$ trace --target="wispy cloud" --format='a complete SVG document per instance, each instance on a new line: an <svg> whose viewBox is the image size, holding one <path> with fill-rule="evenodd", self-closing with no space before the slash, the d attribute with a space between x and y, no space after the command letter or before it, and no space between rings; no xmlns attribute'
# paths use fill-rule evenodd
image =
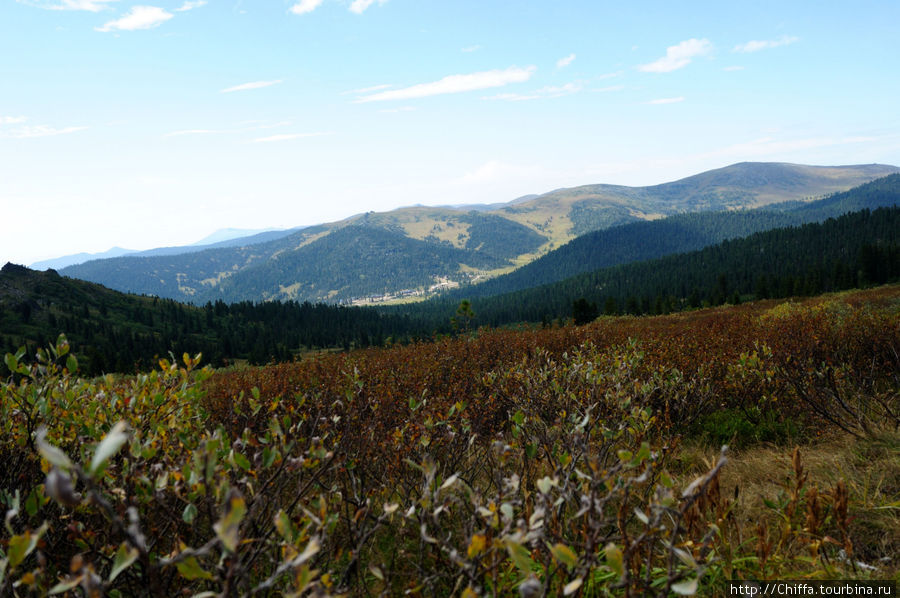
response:
<svg viewBox="0 0 900 598"><path fill-rule="evenodd" d="M643 72L664 73L673 71L687 66L693 58L707 54L712 50L712 43L706 39L697 39L693 38L688 40L683 41L677 45L668 47L665 56L653 62L639 66L638 69Z"/></svg>
<svg viewBox="0 0 900 598"><path fill-rule="evenodd" d="M416 108L412 106L403 106L398 108L386 109L380 110L380 112L385 113L398 113L411 112L416 110Z"/></svg>
<svg viewBox="0 0 900 598"><path fill-rule="evenodd" d="M744 66L734 65L730 66L728 66L721 69L724 71L731 72L744 70L745 68Z"/></svg>
<svg viewBox="0 0 900 598"><path fill-rule="evenodd" d="M569 83L562 86L547 86L526 94L504 93L482 98L490 100L519 101L523 101L540 99L555 98L573 94L582 90L582 83Z"/></svg>
<svg viewBox="0 0 900 598"><path fill-rule="evenodd" d="M295 4L288 10L293 14L300 15L310 13L322 4L323 0L301 0Z"/></svg>
<svg viewBox="0 0 900 598"><path fill-rule="evenodd" d="M199 128L174 131L163 135L164 138L194 135L229 134L271 129L293 125L292 121L271 122L267 121L254 120L238 123L239 126L234 128L214 129L205 129Z"/></svg>
<svg viewBox="0 0 900 598"><path fill-rule="evenodd" d="M220 90L220 93L229 93L263 88L279 84L283 82L283 80L271 80L269 81L260 81L250 82L238 85Z"/></svg>
<svg viewBox="0 0 900 598"><path fill-rule="evenodd" d="M187 130L181 130L168 133L163 136L166 137L172 137L192 135L196 135L217 134L231 132L227 130L199 129L189 129Z"/></svg>
<svg viewBox="0 0 900 598"><path fill-rule="evenodd" d="M359 94L364 94L382 90L392 87L392 84L382 84L343 92L342 91L341 95Z"/></svg>
<svg viewBox="0 0 900 598"><path fill-rule="evenodd" d="M372 5L377 2L379 5L383 4L388 0L354 0L350 6L349 10L356 14L361 14Z"/></svg>
<svg viewBox="0 0 900 598"><path fill-rule="evenodd" d="M462 52L467 53L475 52L483 48L482 47L481 45L470 45L472 46L468 46L461 49Z"/></svg>
<svg viewBox="0 0 900 598"><path fill-rule="evenodd" d="M169 20L174 16L163 8L151 6L134 6L128 13L119 19L108 22L101 27L95 29L101 32L144 30L156 27Z"/></svg>
<svg viewBox="0 0 900 598"><path fill-rule="evenodd" d="M648 101L643 103L649 105L662 105L682 102L686 99L682 95L677 97L661 98Z"/></svg>
<svg viewBox="0 0 900 598"><path fill-rule="evenodd" d="M732 51L742 53L750 53L792 44L800 40L798 37L785 35L773 40L754 40L735 46Z"/></svg>
<svg viewBox="0 0 900 598"><path fill-rule="evenodd" d="M79 126L67 127L59 129L44 125L35 125L33 126L23 126L11 130L5 131L0 130L0 137L16 139L26 139L65 135L85 130L89 127L83 126Z"/></svg>
<svg viewBox="0 0 900 598"><path fill-rule="evenodd" d="M98 12L108 8L108 3L119 1L117 0L16 0L19 2L28 5L50 10L80 10L92 12Z"/></svg>
<svg viewBox="0 0 900 598"><path fill-rule="evenodd" d="M567 56L559 59L556 63L557 68L563 68L568 66L576 59L576 54L572 53Z"/></svg>
<svg viewBox="0 0 900 598"><path fill-rule="evenodd" d="M451 75L434 82L424 83L401 89L384 91L364 96L355 101L359 103L378 101L417 99L437 95L465 92L504 86L511 83L525 82L530 79L537 67L532 66L522 68L513 66L502 70L495 70L464 74Z"/></svg>
<svg viewBox="0 0 900 598"><path fill-rule="evenodd" d="M193 9L201 7L207 4L207 0L186 0L180 8L174 9L177 12L182 12L189 11Z"/></svg>
<svg viewBox="0 0 900 598"><path fill-rule="evenodd" d="M17 124L25 122L27 119L27 117L20 116L16 117L6 116L0 116L0 125Z"/></svg>
<svg viewBox="0 0 900 598"><path fill-rule="evenodd" d="M304 133L282 134L275 135L259 138L252 140L255 143L280 142L304 138L308 138L324 136L333 134L328 132L314 132L312 133Z"/></svg>

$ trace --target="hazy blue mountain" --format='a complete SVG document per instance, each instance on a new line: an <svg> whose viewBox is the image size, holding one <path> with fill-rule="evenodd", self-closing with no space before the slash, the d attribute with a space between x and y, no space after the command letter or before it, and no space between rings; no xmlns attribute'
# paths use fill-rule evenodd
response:
<svg viewBox="0 0 900 598"><path fill-rule="evenodd" d="M118 258L97 260L63 269L63 274L97 282L121 291L150 294L196 302L217 298L230 301L244 300L289 299L339 302L374 295L395 295L403 291L425 292L436 284L450 285L488 279L528 263L583 234L630 223L647 223L676 214L748 209L788 203L795 209L815 197L845 190L878 177L900 171L897 167L880 165L838 166L830 167L772 163L741 163L668 183L647 187L589 185L518 198L495 209L412 206L382 213L366 212L339 222L301 229L267 232L214 244L184 248L162 248ZM655 248L613 241L603 258L616 262L694 248L778 224L771 216L769 223L723 223L720 233L707 234L712 224L693 223L670 221Z"/></svg>
<svg viewBox="0 0 900 598"><path fill-rule="evenodd" d="M29 267L34 270L61 269L73 265L82 263L90 260L112 258L133 253L135 251L118 247L114 247L104 252L94 253L80 253L34 262Z"/></svg>

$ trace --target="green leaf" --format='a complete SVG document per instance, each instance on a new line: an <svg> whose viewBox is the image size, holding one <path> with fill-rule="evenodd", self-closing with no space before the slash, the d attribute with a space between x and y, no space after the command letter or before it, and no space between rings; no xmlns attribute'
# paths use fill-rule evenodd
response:
<svg viewBox="0 0 900 598"><path fill-rule="evenodd" d="M264 468L268 468L272 466L276 460L279 455L278 449L272 449L266 446L263 450L263 456L262 463Z"/></svg>
<svg viewBox="0 0 900 598"><path fill-rule="evenodd" d="M660 482L663 486L667 488L671 488L675 485L670 475L665 471L660 472Z"/></svg>
<svg viewBox="0 0 900 598"><path fill-rule="evenodd" d="M75 356L70 354L67 358L66 363L66 367L69 372L73 373L77 372L78 368L78 362Z"/></svg>
<svg viewBox="0 0 900 598"><path fill-rule="evenodd" d="M275 524L277 532L288 542L293 543L295 536L295 529L289 516L284 510L279 510L275 517Z"/></svg>
<svg viewBox="0 0 900 598"><path fill-rule="evenodd" d="M195 518L198 513L198 509L193 503L189 503L184 509L182 514L182 518L186 523L191 524Z"/></svg>
<svg viewBox="0 0 900 598"><path fill-rule="evenodd" d="M25 509L29 516L34 516L38 511L42 502L39 493L39 487L35 487L29 494L25 503Z"/></svg>
<svg viewBox="0 0 900 598"><path fill-rule="evenodd" d="M78 586L83 581L83 576L79 576L74 578L64 581L58 583L48 590L47 596L61 594L71 590Z"/></svg>
<svg viewBox="0 0 900 598"><path fill-rule="evenodd" d="M18 368L18 361L15 356L10 353L6 353L4 357L5 363L10 372L16 372Z"/></svg>
<svg viewBox="0 0 900 598"><path fill-rule="evenodd" d="M127 425L124 421L118 421L99 444L96 449L90 467L90 473L95 474L102 470L108 461L128 440Z"/></svg>
<svg viewBox="0 0 900 598"><path fill-rule="evenodd" d="M558 543L550 548L553 557L559 562L564 564L570 568L574 567L577 563L577 555L567 546L561 543Z"/></svg>
<svg viewBox="0 0 900 598"><path fill-rule="evenodd" d="M677 594L682 595L692 595L696 594L698 587L698 578L693 578L695 579L684 580L671 585L671 590Z"/></svg>
<svg viewBox="0 0 900 598"><path fill-rule="evenodd" d="M137 559L139 555L139 551L135 548L129 548L126 543L122 543L117 551L112 569L109 575L109 581L111 582Z"/></svg>
<svg viewBox="0 0 900 598"><path fill-rule="evenodd" d="M69 352L70 346L65 335L61 333L58 337L56 343L56 347L57 357L63 357Z"/></svg>
<svg viewBox="0 0 900 598"><path fill-rule="evenodd" d="M13 536L9 541L7 556L10 568L13 569L23 562L26 557L36 548L40 537L47 531L48 525L46 521L39 529L34 532L27 531L23 534Z"/></svg>
<svg viewBox="0 0 900 598"><path fill-rule="evenodd" d="M527 457L531 459L536 458L538 451L538 447L535 443L525 445L525 452Z"/></svg>
<svg viewBox="0 0 900 598"><path fill-rule="evenodd" d="M242 469L246 471L250 470L252 466L249 460L245 456L238 452L234 452L234 462Z"/></svg>
<svg viewBox="0 0 900 598"><path fill-rule="evenodd" d="M609 543L605 548L606 564L612 570L620 577L622 576L624 571L622 550L613 543Z"/></svg>
<svg viewBox="0 0 900 598"><path fill-rule="evenodd" d="M37 545L37 538L33 537L31 533L26 531L24 534L14 536L9 540L8 551L8 557L11 568L17 567Z"/></svg>
<svg viewBox="0 0 900 598"><path fill-rule="evenodd" d="M515 565L521 570L526 573L531 573L534 563L527 548L511 540L507 540L506 543L507 550Z"/></svg>
<svg viewBox="0 0 900 598"><path fill-rule="evenodd" d="M203 579L209 580L213 579L212 574L202 568L195 557L190 557L177 563L177 568L180 574L188 580Z"/></svg>
<svg viewBox="0 0 900 598"><path fill-rule="evenodd" d="M224 516L213 526L217 535L224 547L228 552L236 552L239 541L239 526L246 512L246 505L244 499L239 496L235 496L229 499Z"/></svg>

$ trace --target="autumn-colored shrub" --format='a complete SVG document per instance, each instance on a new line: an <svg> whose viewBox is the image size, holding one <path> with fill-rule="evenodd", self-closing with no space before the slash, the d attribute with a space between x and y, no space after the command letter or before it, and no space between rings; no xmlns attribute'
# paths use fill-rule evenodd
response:
<svg viewBox="0 0 900 598"><path fill-rule="evenodd" d="M804 465L804 450L782 447L791 474L763 498L767 509L750 522L740 516L741 501L722 486L728 450L697 469L687 467L680 456L698 431L712 443L736 436L746 448L757 442L814 442L818 434L844 434L867 438L896 438L900 320L896 287L785 305L765 303L653 318L602 318L589 326L531 330L485 330L432 343L317 356L296 363L215 373L198 367L198 356L162 361L158 370L133 377L78 378L64 338L29 366L16 354L5 357L12 376L0 386L0 499L7 513L0 537L0 595L221 596L256 595L652 595L716 593L728 579L756 579L797 575L836 578L875 575L857 561L881 557L865 525L888 525L889 512L859 519L853 509L875 509L854 479L812 482Z"/></svg>

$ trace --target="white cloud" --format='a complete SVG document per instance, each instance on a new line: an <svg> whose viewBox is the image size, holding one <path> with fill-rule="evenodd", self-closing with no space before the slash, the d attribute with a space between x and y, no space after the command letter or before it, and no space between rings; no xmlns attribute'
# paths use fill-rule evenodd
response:
<svg viewBox="0 0 900 598"><path fill-rule="evenodd" d="M293 121L288 121L272 122L259 120L241 121L236 128L210 129L190 129L174 131L163 135L163 137L174 137L194 135L225 134L230 134L278 128L292 125Z"/></svg>
<svg viewBox="0 0 900 598"><path fill-rule="evenodd" d="M45 137L69 134L81 131L89 127L83 126L69 127L58 129L45 125L36 125L34 126L25 126L5 132L0 133L0 137L19 139L24 139Z"/></svg>
<svg viewBox="0 0 900 598"><path fill-rule="evenodd" d="M309 13L316 9L322 4L323 0L300 0L289 9L289 12L298 15Z"/></svg>
<svg viewBox="0 0 900 598"><path fill-rule="evenodd" d="M284 134L275 135L261 138L253 139L254 143L276 142L285 141L303 138L309 138L330 135L333 133L323 132L316 132L312 133L306 133Z"/></svg>
<svg viewBox="0 0 900 598"><path fill-rule="evenodd" d="M379 5L383 4L388 0L354 0L350 6L349 10L356 14L361 14L368 8L377 1Z"/></svg>
<svg viewBox="0 0 900 598"><path fill-rule="evenodd" d="M643 103L649 105L662 105L682 102L686 99L682 96L678 96L680 97L661 98L648 101Z"/></svg>
<svg viewBox="0 0 900 598"><path fill-rule="evenodd" d="M183 5L179 8L175 9L176 12L183 12L191 10L197 8L201 7L207 4L207 0L186 0Z"/></svg>
<svg viewBox="0 0 900 598"><path fill-rule="evenodd" d="M382 90L392 87L392 84L382 84L378 85L342 92L342 95L355 94L364 94Z"/></svg>
<svg viewBox="0 0 900 598"><path fill-rule="evenodd" d="M27 117L21 117L23 116L15 117L8 117L0 116L0 125L13 124L17 124L25 122L27 119Z"/></svg>
<svg viewBox="0 0 900 598"><path fill-rule="evenodd" d="M191 135L215 134L227 132L223 130L201 129L190 129L188 130L181 130L168 133L163 136L166 137L171 137Z"/></svg>
<svg viewBox="0 0 900 598"><path fill-rule="evenodd" d="M734 65L732 66L728 66L723 68L722 70L724 71L731 72L744 70L745 66Z"/></svg>
<svg viewBox="0 0 900 598"><path fill-rule="evenodd" d="M651 63L640 65L638 69L645 72L663 73L673 71L684 67L688 65L694 57L701 56L709 53L712 48L712 43L706 39L697 39L693 38L683 41L677 45L668 47L665 56Z"/></svg>
<svg viewBox="0 0 900 598"><path fill-rule="evenodd" d="M513 101L521 101L550 98L555 98L573 94L582 90L582 85L579 83L569 83L562 86L547 86L526 94L505 93L483 98L483 99Z"/></svg>
<svg viewBox="0 0 900 598"><path fill-rule="evenodd" d="M467 53L475 52L481 49L483 47L480 45L471 45L473 46L468 46L461 49L462 52Z"/></svg>
<svg viewBox="0 0 900 598"><path fill-rule="evenodd" d="M382 113L396 113L411 112L416 110L416 108L412 106L404 106L396 108L379 110Z"/></svg>
<svg viewBox="0 0 900 598"><path fill-rule="evenodd" d="M95 30L102 32L144 30L156 27L169 20L174 16L163 8L151 6L134 6L127 14L119 19L108 22Z"/></svg>
<svg viewBox="0 0 900 598"><path fill-rule="evenodd" d="M800 40L798 37L784 35L777 39L771 40L754 40L735 46L732 51L742 53L750 53L792 44Z"/></svg>
<svg viewBox="0 0 900 598"><path fill-rule="evenodd" d="M220 93L230 93L238 91L242 91L263 88L279 84L283 82L283 80L272 80L270 81L260 81L250 82L227 88L220 90Z"/></svg>
<svg viewBox="0 0 900 598"><path fill-rule="evenodd" d="M560 59L556 62L557 68L563 68L568 66L576 59L576 54L572 53L567 56Z"/></svg>
<svg viewBox="0 0 900 598"><path fill-rule="evenodd" d="M82 10L92 12L98 12L108 8L107 3L119 1L117 0L54 0L50 1L46 0L17 0L20 2L29 5L50 10Z"/></svg>
<svg viewBox="0 0 900 598"><path fill-rule="evenodd" d="M537 68L533 66L522 68L513 66L503 70L494 70L465 74L451 75L434 82L424 83L401 89L386 91L364 96L355 101L364 102L413 99L445 94L457 93L504 86L510 83L526 82L530 78Z"/></svg>

